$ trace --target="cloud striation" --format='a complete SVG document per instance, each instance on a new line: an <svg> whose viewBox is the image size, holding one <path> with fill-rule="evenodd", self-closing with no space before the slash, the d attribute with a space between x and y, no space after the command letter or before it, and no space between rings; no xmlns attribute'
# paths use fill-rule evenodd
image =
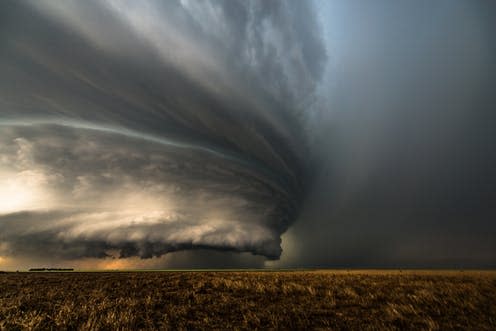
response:
<svg viewBox="0 0 496 331"><path fill-rule="evenodd" d="M128 1L102 0L57 2L42 1L7 1L0 5L0 182L0 255L10 256L49 257L66 260L90 257L102 258L117 250L120 257L152 257L179 250L212 249L252 253L276 260L281 254L280 237L297 217L306 191L310 171L306 111L313 100L326 63L326 54L311 3L300 1Z"/></svg>

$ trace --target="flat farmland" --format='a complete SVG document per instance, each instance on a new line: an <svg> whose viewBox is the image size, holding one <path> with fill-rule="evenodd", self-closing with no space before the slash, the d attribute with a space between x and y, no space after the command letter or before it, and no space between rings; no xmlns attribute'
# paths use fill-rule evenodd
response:
<svg viewBox="0 0 496 331"><path fill-rule="evenodd" d="M484 271L438 271L324 270L320 271L184 271L120 272L0 273L0 330L46 330L81 330L104 329L108 330L153 329L311 329L362 330L496 330L496 272Z"/></svg>

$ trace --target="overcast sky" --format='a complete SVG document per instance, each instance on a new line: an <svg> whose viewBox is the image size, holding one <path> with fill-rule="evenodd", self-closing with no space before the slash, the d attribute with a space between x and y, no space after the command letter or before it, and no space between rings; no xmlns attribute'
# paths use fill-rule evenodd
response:
<svg viewBox="0 0 496 331"><path fill-rule="evenodd" d="M496 267L496 157L494 149L496 125L490 116L495 107L496 41L496 6L488 1L209 1L127 1L109 0L71 1L3 1L0 8L0 269L16 269L37 266L70 266L81 268L249 267Z"/></svg>

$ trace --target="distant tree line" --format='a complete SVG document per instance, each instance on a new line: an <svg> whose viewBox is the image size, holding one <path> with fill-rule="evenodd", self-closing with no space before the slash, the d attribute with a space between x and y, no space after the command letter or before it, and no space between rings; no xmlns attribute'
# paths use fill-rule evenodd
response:
<svg viewBox="0 0 496 331"><path fill-rule="evenodd" d="M74 269L72 268L30 268L29 271L31 272L48 271L74 271Z"/></svg>

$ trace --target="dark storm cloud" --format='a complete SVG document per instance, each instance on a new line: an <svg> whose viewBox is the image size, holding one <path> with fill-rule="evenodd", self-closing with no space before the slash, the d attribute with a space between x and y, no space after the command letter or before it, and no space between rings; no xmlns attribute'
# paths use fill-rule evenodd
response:
<svg viewBox="0 0 496 331"><path fill-rule="evenodd" d="M105 257L109 250L119 249L121 257L138 256L146 258L184 249L210 248L259 254L274 259L281 255L280 236L295 219L306 190L307 147L302 104L314 98L314 91L321 77L327 57L310 3L293 2L237 1L204 2L188 1L111 1L23 1L2 3L0 26L0 107L1 177L6 182L4 193L11 196L4 205L0 223L2 247L4 254L23 256L45 255L62 258Z"/></svg>
<svg viewBox="0 0 496 331"><path fill-rule="evenodd" d="M239 160L188 145L176 144L170 141L150 141L103 130L40 124L0 127L1 169L9 174L9 179L30 193L29 200L21 206L45 211L5 214L0 222L1 241L9 247L9 252L32 254L41 252L53 255L55 249L60 256L76 258L75 254L87 254L91 256L104 256L107 249L120 249L122 257L137 255L144 257L159 256L167 252L198 247L247 251L273 258L280 256L280 233L286 229L296 208L294 198L285 188L279 178ZM79 250L74 247L84 247L88 243L87 249Z"/></svg>
<svg viewBox="0 0 496 331"><path fill-rule="evenodd" d="M57 1L4 1L0 6L0 228L0 256L64 260L134 256L124 261L173 266L261 266L266 258L277 259L281 253L281 234L289 229L282 244L289 253L270 265L290 266L423 267L496 267L495 195L496 171L494 113L496 77L495 6L491 2L456 1L316 1L320 11L316 14L310 1L132 1L100 0L55 2ZM317 16L324 22L325 32L317 23Z"/></svg>
<svg viewBox="0 0 496 331"><path fill-rule="evenodd" d="M344 3L335 2L330 13L335 20L329 24L335 45L331 51L335 60L326 94L332 111L325 113L316 147L316 154L322 157L320 172L308 206L298 222L289 231L288 238L294 238L293 243L287 243L296 255L282 262L293 265L373 267L496 267L496 225L495 221L496 155L494 148L496 133L494 121L490 120L495 110L496 44L494 39L496 7L488 2L456 1L374 2L348 1Z"/></svg>

